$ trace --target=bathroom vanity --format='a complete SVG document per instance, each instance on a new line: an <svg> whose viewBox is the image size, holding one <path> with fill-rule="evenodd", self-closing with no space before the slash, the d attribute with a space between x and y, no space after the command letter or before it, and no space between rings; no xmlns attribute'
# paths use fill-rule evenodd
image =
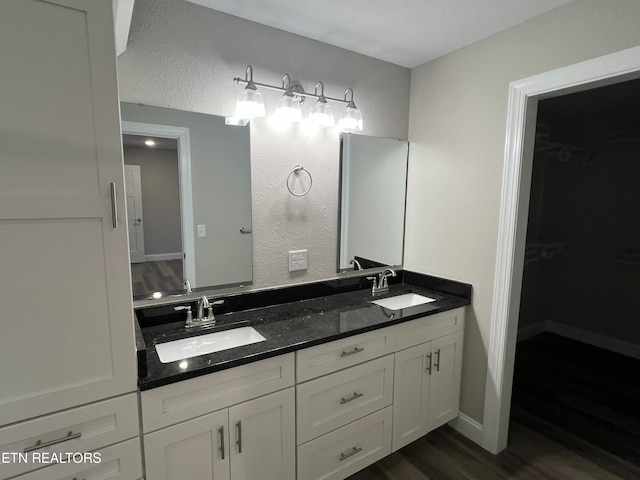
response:
<svg viewBox="0 0 640 480"><path fill-rule="evenodd" d="M173 305L137 310L146 351L141 358L140 393L147 480L168 480L188 477L220 479L343 479L458 416L465 306L470 302L470 286L404 271L404 281L392 284L388 292L373 296L368 288L358 288L361 279L334 281L332 286L338 293L313 298L313 291L324 292L330 282L308 287L297 295L311 294L312 298L277 303L277 298L291 299L292 292L275 290L258 300L245 297L248 306L254 301L274 304L217 315L216 329L252 325L266 340L235 348L165 363L157 355L157 344L205 334L213 329L187 330L184 326L184 312L173 312ZM393 310L374 304L373 300L398 297L409 292L434 301ZM229 300L241 302L242 297Z"/></svg>

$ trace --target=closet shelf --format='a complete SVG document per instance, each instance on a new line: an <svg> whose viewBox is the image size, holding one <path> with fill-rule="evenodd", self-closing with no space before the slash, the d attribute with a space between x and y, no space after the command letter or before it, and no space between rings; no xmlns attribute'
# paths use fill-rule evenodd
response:
<svg viewBox="0 0 640 480"><path fill-rule="evenodd" d="M526 244L525 253L525 266L533 262L548 260L557 256L567 256L570 252L569 244L562 242L532 242Z"/></svg>

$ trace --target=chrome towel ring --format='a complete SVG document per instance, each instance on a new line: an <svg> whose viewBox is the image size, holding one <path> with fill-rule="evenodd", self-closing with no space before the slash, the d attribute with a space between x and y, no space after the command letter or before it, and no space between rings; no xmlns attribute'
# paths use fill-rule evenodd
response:
<svg viewBox="0 0 640 480"><path fill-rule="evenodd" d="M296 165L289 173L287 179L287 183L286 181L287 188L292 195L299 197L304 196L311 190L313 181L312 177L309 171L300 165ZM298 177L301 171L305 171L309 178L309 185L307 189L302 193L296 193L292 190L290 184L292 174Z"/></svg>

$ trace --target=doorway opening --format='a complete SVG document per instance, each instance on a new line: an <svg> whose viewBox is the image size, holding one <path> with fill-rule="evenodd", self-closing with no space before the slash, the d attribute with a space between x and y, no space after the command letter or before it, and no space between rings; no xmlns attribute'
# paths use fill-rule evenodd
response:
<svg viewBox="0 0 640 480"><path fill-rule="evenodd" d="M527 226L538 102L546 99L640 78L640 46L629 49L514 82L510 85L500 218L494 284L493 309L488 354L488 363L482 436L482 446L493 453L501 452L507 445L521 290L525 258Z"/></svg>

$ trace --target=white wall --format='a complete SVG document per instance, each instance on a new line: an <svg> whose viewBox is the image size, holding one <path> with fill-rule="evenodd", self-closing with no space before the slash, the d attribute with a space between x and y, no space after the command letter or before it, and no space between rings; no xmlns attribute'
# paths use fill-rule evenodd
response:
<svg viewBox="0 0 640 480"><path fill-rule="evenodd" d="M316 81L323 80L327 96L341 97L348 86L354 89L355 101L364 116L364 134L396 138L408 138L408 121L410 70L179 0L156 1L138 0L135 7L128 48L118 59L120 96L123 101L222 115L233 115L237 96L242 87L232 81L233 77L243 77L247 63L253 65L255 81L280 85L283 74L288 73L311 92ZM256 119L251 126L252 188L254 268L254 285L260 287L318 280L335 276L337 252L339 145L339 133L335 128L308 135L297 126L283 132L274 131L266 119ZM298 163L313 174L313 190L303 198L294 197L287 191L285 183L288 173ZM307 248L309 253L309 270L301 272L288 273L287 250ZM262 91L268 110L273 109L279 96L277 92ZM336 114L343 108L337 103L334 107Z"/></svg>
<svg viewBox="0 0 640 480"><path fill-rule="evenodd" d="M473 283L473 302L467 320L463 369L461 410L473 419L482 422L485 391L487 348L489 340L501 186L509 82L640 44L640 3L636 0L579 0L470 46L414 69L411 76L410 151L405 266L410 269Z"/></svg>

